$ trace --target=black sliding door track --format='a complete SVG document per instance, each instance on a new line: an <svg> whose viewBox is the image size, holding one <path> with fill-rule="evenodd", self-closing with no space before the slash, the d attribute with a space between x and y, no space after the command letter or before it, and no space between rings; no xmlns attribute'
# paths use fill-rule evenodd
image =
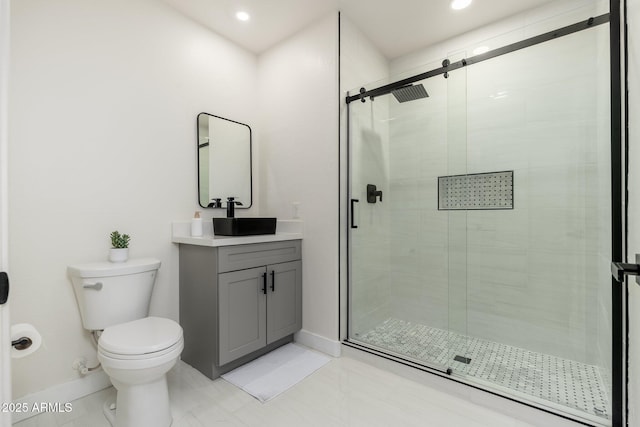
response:
<svg viewBox="0 0 640 427"><path fill-rule="evenodd" d="M586 20L530 38L474 56L452 63L445 60L442 67L435 69L382 86L368 91L361 89L359 94L345 97L347 104L357 100L363 100L367 97L375 97L385 95L399 88L425 79L443 74L474 64L478 63L519 50L548 41L581 31L603 24L608 23L610 19L610 14L608 13L596 17L592 17Z"/></svg>

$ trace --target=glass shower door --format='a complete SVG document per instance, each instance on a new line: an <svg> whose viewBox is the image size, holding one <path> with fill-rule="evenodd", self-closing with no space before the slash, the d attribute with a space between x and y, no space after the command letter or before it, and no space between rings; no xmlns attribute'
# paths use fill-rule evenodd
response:
<svg viewBox="0 0 640 427"><path fill-rule="evenodd" d="M609 96L608 27L603 25L482 62L467 69L467 165L469 173L511 172L512 208L503 210L469 210L467 214L467 319L469 344L477 347L467 373L470 380L528 400L587 419L591 423L606 424L610 418L611 326L612 313L609 262L611 251L611 155ZM554 58L550 68L544 58ZM541 31L531 27L533 35Z"/></svg>
<svg viewBox="0 0 640 427"><path fill-rule="evenodd" d="M349 111L350 145L349 149L350 159L349 171L350 175L351 224L349 240L350 247L349 290L349 335L352 340L362 342L385 351L391 351L394 347L387 344L387 338L381 333L391 320L392 303L390 230L389 175L388 142L388 108L383 99L368 103L353 102ZM369 189L371 202L367 202L369 185Z"/></svg>
<svg viewBox="0 0 640 427"><path fill-rule="evenodd" d="M433 78L416 83L409 94L393 93L350 103L349 110L350 196L353 222L350 234L349 340L445 372L452 367L455 356L465 354L466 318L466 226L465 213L439 209L438 190L439 177L464 172L466 147L460 146L452 151L449 133L465 137L450 105L452 95L464 95L464 88L451 89L465 82L461 72L457 78ZM463 106L459 103L453 106L460 111ZM372 82L371 88L381 85ZM439 67L439 62L428 66Z"/></svg>
<svg viewBox="0 0 640 427"><path fill-rule="evenodd" d="M446 79L447 101L446 105L447 117L446 123L447 167L446 171L438 176L436 184L438 192L438 215L447 217L448 286L449 302L449 350L447 360L452 375L457 376L465 374L472 360L472 356L469 351L468 324L468 252L468 213L470 208L475 208L479 200L478 190L474 193L472 181L468 175L467 118L467 69L463 68L447 74ZM466 57L461 53L448 54L448 59L452 64Z"/></svg>

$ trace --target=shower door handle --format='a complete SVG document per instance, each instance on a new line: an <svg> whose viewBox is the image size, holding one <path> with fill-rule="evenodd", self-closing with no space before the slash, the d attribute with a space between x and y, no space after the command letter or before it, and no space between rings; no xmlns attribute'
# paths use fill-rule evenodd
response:
<svg viewBox="0 0 640 427"><path fill-rule="evenodd" d="M356 226L355 223L355 218L354 209L355 203L359 203L359 199L351 199L350 202L350 214L351 224L351 228L354 229L358 228L357 224Z"/></svg>
<svg viewBox="0 0 640 427"><path fill-rule="evenodd" d="M640 276L640 254L636 254L636 264L617 262L611 262L611 271L612 275L616 281L620 282L624 282L625 276ZM640 277L636 277L636 283L640 284Z"/></svg>
<svg viewBox="0 0 640 427"><path fill-rule="evenodd" d="M9 297L9 278L7 273L5 272L0 272L0 305L4 305L7 301Z"/></svg>

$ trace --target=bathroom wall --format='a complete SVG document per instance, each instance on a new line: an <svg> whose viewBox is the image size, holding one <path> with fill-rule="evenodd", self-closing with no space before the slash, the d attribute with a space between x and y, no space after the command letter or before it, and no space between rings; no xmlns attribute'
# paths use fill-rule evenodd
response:
<svg viewBox="0 0 640 427"><path fill-rule="evenodd" d="M106 259L109 247L108 233L116 229L132 235L131 257L154 256L162 261L151 306L151 314L178 319L177 246L170 242L171 221L189 219L197 208L196 115L203 111L246 123L257 131L257 58L158 2L150 0L104 2L23 0L12 3L9 175L10 268L12 275L12 323L31 322L43 336L44 346L33 355L13 362L14 399L79 378L70 366L79 355L95 362L95 350L82 326L72 287L66 275L66 265Z"/></svg>
<svg viewBox="0 0 640 427"><path fill-rule="evenodd" d="M355 207L355 221L357 229L347 228L348 224L342 224L342 229L350 231L352 238L352 265L351 274L352 284L350 301L352 305L351 336L355 337L388 318L391 301L390 274L390 245L389 222L390 203L385 198L389 193L389 154L388 97L382 97L373 102L352 103L350 109L351 157L350 174L353 191L349 197L360 201ZM357 92L364 83L388 78L388 61L349 19L346 13L341 13L340 59L341 75L341 133L343 144L347 148L346 104L344 100L348 93ZM372 204L366 203L366 184L375 184L383 193L383 201ZM345 192L348 178L345 172L342 184ZM346 198L343 192L342 201L347 209Z"/></svg>
<svg viewBox="0 0 640 427"><path fill-rule="evenodd" d="M338 15L333 13L260 55L258 104L260 113L260 173L257 180L261 194L260 211L262 215L288 219L292 218L294 202L299 203L299 215L304 221L303 262L303 330L333 341L338 340L338 309L339 239L338 182L339 172L338 135Z"/></svg>

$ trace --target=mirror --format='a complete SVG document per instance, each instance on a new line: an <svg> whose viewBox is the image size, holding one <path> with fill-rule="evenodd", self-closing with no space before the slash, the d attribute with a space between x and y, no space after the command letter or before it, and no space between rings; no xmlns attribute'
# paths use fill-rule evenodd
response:
<svg viewBox="0 0 640 427"><path fill-rule="evenodd" d="M226 207L226 201L228 197L235 197L235 200L243 204L235 208L250 208L252 203L251 129L248 125L206 113L201 113L197 116L198 132L198 196L200 206L205 208ZM215 206L213 201L217 198L221 199L223 206Z"/></svg>

